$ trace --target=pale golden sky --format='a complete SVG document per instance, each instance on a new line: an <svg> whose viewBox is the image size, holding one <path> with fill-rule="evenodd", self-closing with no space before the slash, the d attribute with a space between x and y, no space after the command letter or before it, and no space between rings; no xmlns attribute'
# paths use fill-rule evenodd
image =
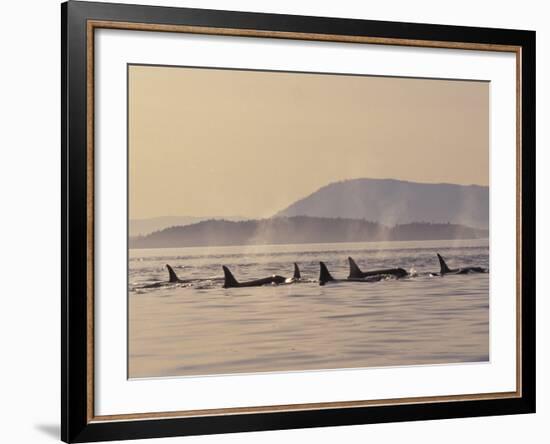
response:
<svg viewBox="0 0 550 444"><path fill-rule="evenodd" d="M354 178L390 178L423 182L489 185L489 82L455 81L225 70L171 67L129 66L129 200L130 219L163 216L221 216L268 217L331 182Z"/></svg>

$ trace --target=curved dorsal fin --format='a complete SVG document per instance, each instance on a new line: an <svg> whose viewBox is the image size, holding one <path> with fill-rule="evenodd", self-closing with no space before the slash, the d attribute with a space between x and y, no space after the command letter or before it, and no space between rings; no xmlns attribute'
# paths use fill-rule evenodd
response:
<svg viewBox="0 0 550 444"><path fill-rule="evenodd" d="M348 278L361 278L363 277L363 273L354 260L350 257L348 257L349 265L349 274Z"/></svg>
<svg viewBox="0 0 550 444"><path fill-rule="evenodd" d="M451 271L440 254L438 253L437 252L437 256L439 260L440 266L440 273L443 274L447 273Z"/></svg>
<svg viewBox="0 0 550 444"><path fill-rule="evenodd" d="M173 269L169 264L166 264L169 274L169 282L173 283L180 282L180 280Z"/></svg>
<svg viewBox="0 0 550 444"><path fill-rule="evenodd" d="M235 278L231 272L226 266L222 266L224 273L225 280L224 283L224 288L238 287L239 285L238 281Z"/></svg>
<svg viewBox="0 0 550 444"><path fill-rule="evenodd" d="M300 270L297 264L298 263L294 263L294 272L293 279L297 280L301 279L301 275Z"/></svg>
<svg viewBox="0 0 550 444"><path fill-rule="evenodd" d="M324 262L320 262L320 270L319 281L321 285L322 285L327 282L331 281L335 280L334 279L328 270Z"/></svg>

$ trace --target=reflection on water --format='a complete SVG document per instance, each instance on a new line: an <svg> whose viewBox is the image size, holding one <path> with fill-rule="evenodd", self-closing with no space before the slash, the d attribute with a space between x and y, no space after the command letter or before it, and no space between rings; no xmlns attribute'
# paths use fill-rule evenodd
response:
<svg viewBox="0 0 550 444"><path fill-rule="evenodd" d="M129 378L262 372L489 361L489 274L474 274L437 277L428 273L440 271L435 251L444 256L450 266L489 266L488 240L335 244L322 244L134 250L130 250L129 273ZM319 260L325 261L335 278L345 278L348 273L347 256L354 257L362 269L402 267L415 273L415 277L371 283L342 282L318 286ZM229 266L239 281L277 274L292 277L293 262L299 263L305 283L289 285L223 289L222 265ZM168 280L165 263L170 263L181 278L191 282L143 290L144 285Z"/></svg>

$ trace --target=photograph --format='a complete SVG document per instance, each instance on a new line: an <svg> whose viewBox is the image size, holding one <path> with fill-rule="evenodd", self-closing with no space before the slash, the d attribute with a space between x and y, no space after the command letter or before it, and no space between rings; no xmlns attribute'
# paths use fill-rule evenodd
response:
<svg viewBox="0 0 550 444"><path fill-rule="evenodd" d="M377 76L335 72L302 72L128 63L127 67L128 245L127 279L128 333L128 379L336 370L384 367L484 363L491 361L489 330L490 296L490 82L482 80Z"/></svg>
<svg viewBox="0 0 550 444"><path fill-rule="evenodd" d="M391 423L426 422L423 436L431 436L440 423L452 428L452 417L478 424L474 436L483 436L483 424L504 415L508 424L537 411L536 206L537 36L532 19L522 22L516 9L508 22L492 10L472 18L467 9L444 18L436 15L372 13L371 8L331 10L281 9L251 11L247 6L235 9L75 1L61 5L61 275L61 397L60 439L67 442L143 439L287 430L290 436L320 430L319 442L338 440L344 430L378 423L386 436ZM468 441L463 426L447 435ZM525 426L504 434L518 440Z"/></svg>

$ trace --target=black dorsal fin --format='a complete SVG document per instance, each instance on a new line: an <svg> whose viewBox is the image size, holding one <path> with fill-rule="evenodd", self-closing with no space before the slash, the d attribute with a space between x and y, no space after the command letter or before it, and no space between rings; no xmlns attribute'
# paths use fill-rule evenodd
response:
<svg viewBox="0 0 550 444"><path fill-rule="evenodd" d="M350 257L348 257L349 265L349 274L348 278L361 278L363 277L363 273L354 260Z"/></svg>
<svg viewBox="0 0 550 444"><path fill-rule="evenodd" d="M297 280L301 279L301 275L300 270L297 264L298 263L294 263L294 272L293 279Z"/></svg>
<svg viewBox="0 0 550 444"><path fill-rule="evenodd" d="M231 272L226 266L222 266L224 273L225 280L224 283L224 288L238 287L239 285L238 281L235 278Z"/></svg>
<svg viewBox="0 0 550 444"><path fill-rule="evenodd" d="M327 282L335 280L334 279L328 270L324 262L320 262L320 270L319 281L322 285L323 284Z"/></svg>
<svg viewBox="0 0 550 444"><path fill-rule="evenodd" d="M440 273L443 274L448 273L451 271L440 254L438 253L437 252L437 256L439 260L440 266Z"/></svg>
<svg viewBox="0 0 550 444"><path fill-rule="evenodd" d="M173 269L169 264L166 264L169 274L169 282L171 283L175 283L180 282L180 280Z"/></svg>

